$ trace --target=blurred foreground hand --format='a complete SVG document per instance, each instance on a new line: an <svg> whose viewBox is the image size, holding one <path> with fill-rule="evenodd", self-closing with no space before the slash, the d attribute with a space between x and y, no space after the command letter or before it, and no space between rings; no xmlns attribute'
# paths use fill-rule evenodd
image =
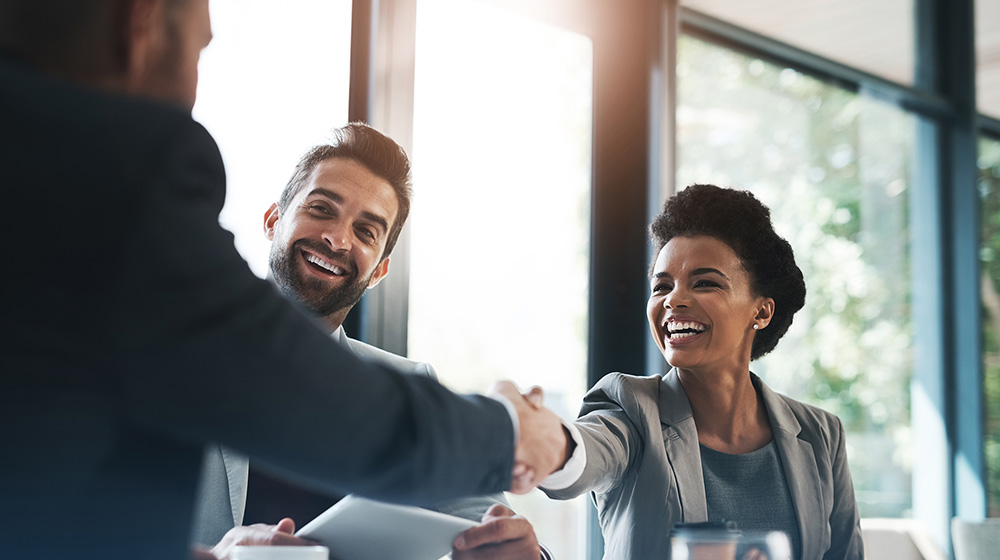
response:
<svg viewBox="0 0 1000 560"><path fill-rule="evenodd" d="M210 550L200 549L194 550L192 556L193 560L228 560L235 546L313 546L314 542L294 536L295 526L294 521L289 518L283 518L277 525L256 524L248 526L239 526L229 530L218 544Z"/></svg>

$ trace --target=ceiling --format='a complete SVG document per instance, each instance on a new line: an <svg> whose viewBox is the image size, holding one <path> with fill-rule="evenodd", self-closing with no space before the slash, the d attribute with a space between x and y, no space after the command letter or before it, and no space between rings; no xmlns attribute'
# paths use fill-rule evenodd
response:
<svg viewBox="0 0 1000 560"><path fill-rule="evenodd" d="M743 0L681 0L682 5L834 60L903 84L912 85L914 63L913 0L757 0L750 2ZM1000 0L976 0L977 95L979 111L1000 119L1000 24Z"/></svg>

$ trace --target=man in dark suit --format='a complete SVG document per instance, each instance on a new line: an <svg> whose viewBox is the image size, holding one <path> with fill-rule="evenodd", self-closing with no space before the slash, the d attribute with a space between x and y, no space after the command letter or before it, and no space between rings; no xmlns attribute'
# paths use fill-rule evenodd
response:
<svg viewBox="0 0 1000 560"><path fill-rule="evenodd" d="M361 360L334 344L313 323L249 270L216 218L224 200L224 174L217 148L208 133L191 119L199 52L210 39L207 0L0 0L0 179L9 211L3 221L8 295L0 321L3 363L0 377L0 556L14 558L184 558L204 441L217 441L247 453L253 460L315 488L418 503L508 488L526 492L564 460L566 440L559 418L521 397L510 383L498 386L499 398L458 397L430 380L401 374Z"/></svg>

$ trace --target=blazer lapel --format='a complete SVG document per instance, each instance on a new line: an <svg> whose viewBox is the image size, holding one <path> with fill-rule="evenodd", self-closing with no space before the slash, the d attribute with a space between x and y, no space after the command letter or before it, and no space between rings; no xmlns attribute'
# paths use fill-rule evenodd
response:
<svg viewBox="0 0 1000 560"><path fill-rule="evenodd" d="M662 379L659 397L659 408L662 434L666 457L675 478L675 484L679 496L683 522L696 522L707 521L707 506L698 437L690 405L675 369L671 369Z"/></svg>
<svg viewBox="0 0 1000 560"><path fill-rule="evenodd" d="M811 444L798 438L801 426L789 407L779 395L770 390L757 376L753 374L753 380L764 400L770 419L773 434L783 466L786 481L794 506L799 527L802 546L801 558L820 558L822 554L821 543L829 541L829 525L822 519L816 518L816 512L827 511L826 504L815 507L814 502L823 499L817 464Z"/></svg>

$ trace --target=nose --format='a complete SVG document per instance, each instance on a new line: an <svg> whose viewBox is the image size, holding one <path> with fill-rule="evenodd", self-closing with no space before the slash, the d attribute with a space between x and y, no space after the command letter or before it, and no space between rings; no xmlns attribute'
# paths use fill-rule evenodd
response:
<svg viewBox="0 0 1000 560"><path fill-rule="evenodd" d="M675 309L687 306L686 300L687 296L682 287L678 285L673 287L663 298L662 304L665 309Z"/></svg>
<svg viewBox="0 0 1000 560"><path fill-rule="evenodd" d="M352 238L350 226L341 220L337 220L332 223L323 231L322 238L330 247L334 252L347 251L351 248Z"/></svg>

